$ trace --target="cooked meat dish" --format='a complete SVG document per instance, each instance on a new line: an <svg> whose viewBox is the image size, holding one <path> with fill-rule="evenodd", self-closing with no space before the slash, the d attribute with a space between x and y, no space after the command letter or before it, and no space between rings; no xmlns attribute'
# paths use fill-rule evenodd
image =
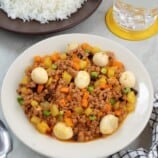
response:
<svg viewBox="0 0 158 158"><path fill-rule="evenodd" d="M124 64L116 58L115 52L104 50L86 43L70 43L63 52L56 52L43 56L38 55L33 57L32 64L27 67L24 73L24 76L18 86L17 91L17 99L29 121L31 122L40 133L48 135L59 140L79 142L84 142L107 136L112 134L118 129L120 125L125 119L129 113L134 111L136 103L137 93L135 88L136 80L135 75L130 71L126 69Z"/></svg>

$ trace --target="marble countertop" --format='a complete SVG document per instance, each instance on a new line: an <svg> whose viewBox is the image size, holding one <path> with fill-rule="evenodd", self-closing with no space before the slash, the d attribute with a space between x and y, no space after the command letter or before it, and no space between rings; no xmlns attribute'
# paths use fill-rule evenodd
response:
<svg viewBox="0 0 158 158"><path fill-rule="evenodd" d="M0 28L0 87L1 89L3 79L8 69L11 64L16 58L19 55L27 48L33 44L39 41L48 37L60 34L75 33L86 33L99 35L113 40L123 45L131 50L142 62L149 73L154 87L154 91L158 90L158 75L157 71L158 65L158 36L155 36L146 40L138 41L129 41L121 39L112 34L107 28L104 22L105 13L112 4L112 0L103 0L100 6L95 12L95 13L83 22L76 26L68 30L59 33L46 35L36 36L30 36L22 35L5 31ZM46 158L33 151L20 142L10 131L10 133L13 139L13 143L14 147L12 151L8 156L8 158ZM140 147L144 147L148 149L151 143L151 128L147 125L145 129L142 133L132 144L127 147L133 149ZM0 118L5 122L3 115L0 108Z"/></svg>

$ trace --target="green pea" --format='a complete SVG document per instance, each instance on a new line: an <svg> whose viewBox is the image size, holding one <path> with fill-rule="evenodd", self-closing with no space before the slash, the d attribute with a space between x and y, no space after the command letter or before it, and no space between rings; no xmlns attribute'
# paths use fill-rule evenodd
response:
<svg viewBox="0 0 158 158"><path fill-rule="evenodd" d="M52 113L50 111L46 110L44 111L43 112L44 116L48 116Z"/></svg>
<svg viewBox="0 0 158 158"><path fill-rule="evenodd" d="M20 95L18 98L17 96L17 100L20 105L24 104L23 103L23 99Z"/></svg>
<svg viewBox="0 0 158 158"><path fill-rule="evenodd" d="M92 86L88 86L87 90L91 93L94 91L94 87Z"/></svg>
<svg viewBox="0 0 158 158"><path fill-rule="evenodd" d="M89 115L89 119L92 121L96 120L96 116L94 115L90 116Z"/></svg>
<svg viewBox="0 0 158 158"><path fill-rule="evenodd" d="M52 69L56 70L58 67L58 65L56 64L52 64Z"/></svg>
<svg viewBox="0 0 158 158"><path fill-rule="evenodd" d="M107 72L107 70L104 66L102 69L101 67L101 72L102 74L106 74Z"/></svg>
<svg viewBox="0 0 158 158"><path fill-rule="evenodd" d="M122 91L124 94L128 94L131 90L131 89L127 87L122 90Z"/></svg>
<svg viewBox="0 0 158 158"><path fill-rule="evenodd" d="M117 101L113 98L111 98L110 101L111 105L114 105L116 102Z"/></svg>
<svg viewBox="0 0 158 158"><path fill-rule="evenodd" d="M90 74L92 79L96 79L98 76L98 72L92 71Z"/></svg>

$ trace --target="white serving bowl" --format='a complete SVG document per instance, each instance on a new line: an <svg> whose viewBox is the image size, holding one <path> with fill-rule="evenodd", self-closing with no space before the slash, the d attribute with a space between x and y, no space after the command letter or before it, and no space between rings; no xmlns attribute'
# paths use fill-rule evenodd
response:
<svg viewBox="0 0 158 158"><path fill-rule="evenodd" d="M68 34L66 35L62 35L49 38L38 43L32 46L23 52L13 63L9 69L4 79L2 87L1 95L2 107L3 113L8 124L10 128L17 137L26 145L35 151L49 157L66 158L93 158L102 157L108 156L122 149L128 145L138 137L143 130L149 120L152 109L153 94L153 90L151 82L150 77L143 65L133 54L133 53L123 46L115 42L105 38L93 35L83 34ZM115 52L116 57L124 63L127 69L131 71L135 74L137 83L136 88L138 91L138 97L135 110L133 113L129 114L119 129L115 133L110 136L104 138L98 139L84 143L63 142L41 134L35 129L27 119L23 112L21 108L18 104L16 99L17 97L16 90L21 79L24 73L25 68L30 64L31 64L33 56L38 55L44 55L52 53L54 51L63 51L69 42L77 42L81 43L86 42L99 47L105 50L110 50Z"/></svg>

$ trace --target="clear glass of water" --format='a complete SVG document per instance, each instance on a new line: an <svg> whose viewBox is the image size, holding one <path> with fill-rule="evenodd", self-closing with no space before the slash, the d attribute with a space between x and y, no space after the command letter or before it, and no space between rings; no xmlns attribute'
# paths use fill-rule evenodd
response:
<svg viewBox="0 0 158 158"><path fill-rule="evenodd" d="M146 29L153 25L156 20L158 20L158 0L114 0L113 7L113 17L116 23L123 28L127 30L134 31L141 31Z"/></svg>

